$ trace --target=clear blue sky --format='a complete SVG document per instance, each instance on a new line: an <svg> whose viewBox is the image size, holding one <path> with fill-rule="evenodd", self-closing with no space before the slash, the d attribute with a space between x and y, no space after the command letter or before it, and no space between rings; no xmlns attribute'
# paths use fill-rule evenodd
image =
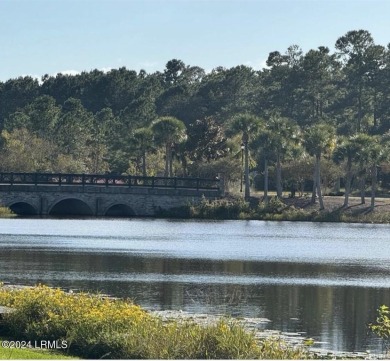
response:
<svg viewBox="0 0 390 361"><path fill-rule="evenodd" d="M376 43L386 46L390 41L390 0L143 0L0 0L0 81L24 75L42 76L46 73L52 75L59 72L117 68L123 66L136 70L144 69L148 72L162 71L168 60L175 58L183 60L187 65L199 65L208 71L217 66L231 67L242 64L248 65L258 69L262 68L269 52L276 50L283 52L292 44L299 44L305 52L322 45L327 46L333 51L336 40L350 30L366 29L370 31Z"/></svg>

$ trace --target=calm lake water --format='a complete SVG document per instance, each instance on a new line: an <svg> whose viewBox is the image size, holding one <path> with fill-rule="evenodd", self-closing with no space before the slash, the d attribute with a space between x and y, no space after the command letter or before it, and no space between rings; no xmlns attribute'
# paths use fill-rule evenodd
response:
<svg viewBox="0 0 390 361"><path fill-rule="evenodd" d="M16 284L32 284L41 283L75 289L99 291L116 296L129 297L148 309L170 309L201 313L221 313L237 316L264 317L271 320L267 328L293 332L303 332L321 342L324 349L344 351L382 351L382 343L367 330L367 324L375 319L378 306L390 303L390 226L380 225L290 222L240 221L185 221L142 219L110 220L19 219L0 219L0 280Z"/></svg>

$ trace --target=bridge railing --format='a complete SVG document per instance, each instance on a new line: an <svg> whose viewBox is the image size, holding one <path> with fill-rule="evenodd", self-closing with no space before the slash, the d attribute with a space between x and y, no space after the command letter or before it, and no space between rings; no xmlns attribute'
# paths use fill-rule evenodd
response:
<svg viewBox="0 0 390 361"><path fill-rule="evenodd" d="M111 175L107 174L101 175L97 174L51 173L0 173L0 184L50 185L76 185L88 186L90 185L99 186L138 187L161 188L187 189L208 190L220 190L220 179L215 179L180 177L149 177L126 175Z"/></svg>

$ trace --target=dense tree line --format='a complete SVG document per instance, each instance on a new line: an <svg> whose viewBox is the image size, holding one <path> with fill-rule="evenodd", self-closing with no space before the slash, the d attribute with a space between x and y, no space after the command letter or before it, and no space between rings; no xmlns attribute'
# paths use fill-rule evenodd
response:
<svg viewBox="0 0 390 361"><path fill-rule="evenodd" d="M96 173L106 172L151 175L174 175L213 176L221 170L233 181L243 176L245 196L249 197L249 181L260 182L267 200L269 187L274 187L279 198L284 190L301 192L311 187L313 202L318 197L322 209L322 191L338 190L341 181L345 189L345 206L353 189L360 189L363 201L368 185L372 191L372 205L378 184L385 188L388 183L388 153L390 122L390 46L377 45L368 30L349 31L336 41L334 51L322 46L304 53L298 45L292 45L285 52L274 51L269 54L266 68L258 71L242 65L227 69L220 66L207 73L200 67L187 65L176 59L170 60L163 71L149 74L121 68L106 72L95 70L77 75L44 75L40 81L31 77L21 77L0 83L1 171L77 172Z"/></svg>

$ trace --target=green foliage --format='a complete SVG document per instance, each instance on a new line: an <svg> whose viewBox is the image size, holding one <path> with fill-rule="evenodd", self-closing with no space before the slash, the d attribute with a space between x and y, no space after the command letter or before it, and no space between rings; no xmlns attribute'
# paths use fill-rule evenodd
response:
<svg viewBox="0 0 390 361"><path fill-rule="evenodd" d="M321 221L320 217L313 217L321 213L310 213L302 209L286 205L278 197L272 197L268 203L263 202L256 206L250 206L250 202L245 202L243 198L239 198L212 200L202 199L200 203L196 204L191 204L186 207L179 208L168 212L162 212L160 216L183 218L219 219L247 219L270 220L280 221L284 220L291 221L307 221L312 220Z"/></svg>
<svg viewBox="0 0 390 361"><path fill-rule="evenodd" d="M148 176L164 176L164 152L160 149L158 149L152 153L148 153L147 158L146 168L146 172ZM142 163L139 157L130 158L128 168L126 174L142 174Z"/></svg>
<svg viewBox="0 0 390 361"><path fill-rule="evenodd" d="M191 217L199 218L212 219L238 219L243 217L246 218L246 215L250 213L249 203L244 201L242 198L230 200L226 199L214 200L208 200L203 198L200 203L192 206L190 206L190 213Z"/></svg>
<svg viewBox="0 0 390 361"><path fill-rule="evenodd" d="M93 115L83 107L79 99L70 98L64 103L62 115L58 122L55 133L55 139L57 144L61 147L63 154L72 155L78 158L83 159L86 155L88 151L88 141L92 140L92 135L91 131L93 123Z"/></svg>
<svg viewBox="0 0 390 361"><path fill-rule="evenodd" d="M256 132L259 128L261 126L262 120L254 115L249 113L242 113L234 115L228 124L227 133L229 135L234 135L240 133L242 134L244 138L249 136L249 134Z"/></svg>
<svg viewBox="0 0 390 361"><path fill-rule="evenodd" d="M53 289L43 286L16 290L0 289L0 304L15 308L14 312L8 314L4 321L3 333L21 340L66 340L70 348L66 352L86 358L135 359L246 359L269 358L287 359L294 358L308 358L308 353L303 349L290 347L277 340L262 340L259 345L253 334L246 331L234 321L221 319L216 325L201 326L197 324L181 320L166 322L150 314L128 301L108 299L97 295L81 294L67 294L58 289Z"/></svg>
<svg viewBox="0 0 390 361"><path fill-rule="evenodd" d="M272 197L268 203L263 202L258 205L254 212L254 217L258 219L267 220L283 221L281 220L289 221L306 221L310 219L310 215L305 211L299 208L295 208L294 206L288 206L284 203L277 197Z"/></svg>
<svg viewBox="0 0 390 361"><path fill-rule="evenodd" d="M129 174L141 174L144 176L148 176L147 167L147 156L149 152L154 152L155 148L153 140L153 131L149 128L140 128L136 129L132 135L132 140L131 144L133 152L135 155L135 161L137 168L140 168L140 171L132 172ZM139 163L143 163L140 165L139 167Z"/></svg>
<svg viewBox="0 0 390 361"><path fill-rule="evenodd" d="M237 165L237 159L230 157L224 157L219 159L213 160L209 162L195 162L188 165L189 173L195 176L202 178L213 178L219 173L223 173L225 178L225 182L232 182L236 181L240 179L240 169Z"/></svg>
<svg viewBox="0 0 390 361"><path fill-rule="evenodd" d="M304 138L304 143L307 150L309 154L320 158L323 152L332 150L334 148L335 138L335 132L333 127L328 124L324 123L318 123L307 129Z"/></svg>
<svg viewBox="0 0 390 361"><path fill-rule="evenodd" d="M186 135L185 132L186 128L183 122L173 117L160 117L152 126L152 130L154 134L154 139L156 140L157 144L164 145L175 143L185 139Z"/></svg>
<svg viewBox="0 0 390 361"><path fill-rule="evenodd" d="M21 126L18 124L13 124L12 129L23 127L25 127L30 131L40 137L45 137L49 138L53 136L54 130L61 114L61 107L56 104L55 99L47 95L43 95L34 99L34 101L27 105L22 109L23 113L27 118L25 124Z"/></svg>
<svg viewBox="0 0 390 361"><path fill-rule="evenodd" d="M206 117L202 119L199 119L189 125L187 130L188 136L186 144L186 149L189 154L189 159L200 164L205 161L208 162L225 156L228 152L228 148L226 140L224 136L222 126L218 124L213 117Z"/></svg>
<svg viewBox="0 0 390 361"><path fill-rule="evenodd" d="M288 205L276 197L271 197L268 203L263 201L256 205L244 201L243 198L237 198L213 200L209 200L203 199L199 204L191 204L185 207L168 212L161 213L161 216L167 217L186 218L219 219L250 219L280 221L303 221L326 222L370 223L390 223L390 212L352 212L346 209L340 208L332 210L314 210L311 208L307 209L292 205Z"/></svg>
<svg viewBox="0 0 390 361"><path fill-rule="evenodd" d="M276 197L272 197L268 203L261 203L259 210L266 213L281 213L286 207L286 206L280 199Z"/></svg>
<svg viewBox="0 0 390 361"><path fill-rule="evenodd" d="M389 307L385 305L381 305L377 311L378 312L378 316L375 323L371 323L369 324L369 328L377 335L382 338L387 340L390 336L390 312Z"/></svg>
<svg viewBox="0 0 390 361"><path fill-rule="evenodd" d="M57 147L53 142L41 138L31 133L25 128L18 128L9 132L5 130L1 133L1 135L3 146L3 157L1 167L2 171L17 172L32 172L36 171L45 172L53 171L56 161Z"/></svg>
<svg viewBox="0 0 390 361"><path fill-rule="evenodd" d="M173 176L173 172L172 168L173 166L172 151L174 146L181 143L185 141L186 137L186 128L183 122L173 117L162 117L152 124L151 128L154 135L154 140L157 145L162 145L165 149L165 168L164 177Z"/></svg>
<svg viewBox="0 0 390 361"><path fill-rule="evenodd" d="M274 169L278 197L282 196L282 185L303 185L310 177L306 166L308 154L323 158L315 164L319 179L314 183L324 185L335 172L331 162L323 163L324 158L332 159L345 169L342 175L349 192L353 186L352 178L371 176L372 197L375 198L376 183L380 186L384 178L379 171L377 182L375 168L389 163L386 134L390 129L390 48L375 44L373 37L367 30L352 30L337 39L334 52L323 46L303 52L299 45L292 45L284 51L272 51L267 59L268 68L257 71L247 66L240 65L227 69L219 66L207 73L200 67L187 65L180 59L171 59L161 71L150 74L143 70L139 72L122 67L105 72L96 69L73 76L61 74L54 76L44 75L41 82L29 77L21 77L0 83L0 130L12 135L9 141L3 138L1 146L2 168L8 170L100 172L158 174L164 169L165 175L181 174L193 176L203 173L215 178L211 164L227 169L226 175L227 183L241 178L240 144L250 142L249 149L245 147L245 182L256 168L261 172L266 159L269 167ZM140 129L153 129L154 140L145 142L140 140ZM347 136L348 141L339 142L333 157L336 136ZM185 142L185 127L188 131L188 138ZM30 149L33 160L27 159Z"/></svg>
<svg viewBox="0 0 390 361"><path fill-rule="evenodd" d="M311 214L311 220L318 222L338 222L343 221L347 218L344 218L344 214L343 214L340 209L335 211L321 211L323 212L316 211Z"/></svg>

